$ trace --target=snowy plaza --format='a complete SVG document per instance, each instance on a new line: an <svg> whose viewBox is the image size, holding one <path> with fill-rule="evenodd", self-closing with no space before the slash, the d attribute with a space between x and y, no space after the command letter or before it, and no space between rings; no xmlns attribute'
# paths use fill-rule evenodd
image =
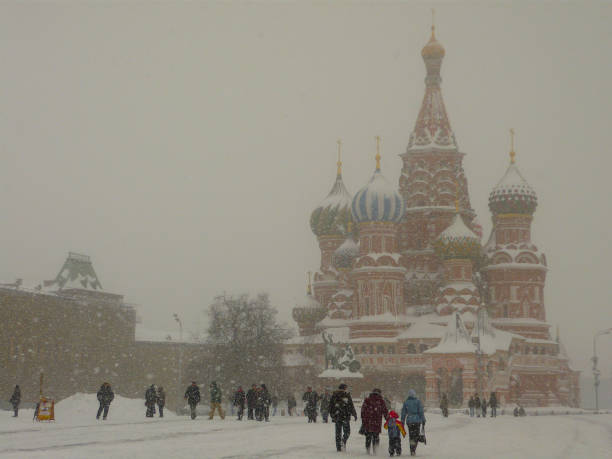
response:
<svg viewBox="0 0 612 459"><path fill-rule="evenodd" d="M3 412L0 421L0 458L149 458L333 458L343 454L334 451L333 424L307 424L305 417L274 416L269 423L253 421L237 421L229 413L223 421L216 417L211 422L206 415L197 417L194 421L169 412L162 418L145 419L143 401L117 397L111 406L108 421L95 421L97 403L95 394L78 394L56 404L56 422L46 423L32 422L32 410L21 410L18 419L11 418L8 412ZM454 458L496 457L505 458L610 458L612 448L612 414L552 415L527 416L521 418L505 415L493 419L471 418L463 414L451 414L447 419L438 414L426 413L428 445L417 448L417 457ZM346 454L352 457L365 457L364 437L358 434L360 420L351 423L351 433ZM377 457L387 457L387 437L383 432ZM407 455L408 444L406 439L402 440L403 456Z"/></svg>

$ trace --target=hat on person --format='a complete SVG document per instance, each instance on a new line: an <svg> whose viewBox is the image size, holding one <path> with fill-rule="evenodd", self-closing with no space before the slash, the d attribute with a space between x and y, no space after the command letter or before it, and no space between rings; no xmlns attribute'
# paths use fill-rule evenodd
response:
<svg viewBox="0 0 612 459"><path fill-rule="evenodd" d="M345 390L348 386L345 384L343 383L339 385L339 389L341 390Z"/></svg>
<svg viewBox="0 0 612 459"><path fill-rule="evenodd" d="M416 397L416 393L414 389L410 389L408 393L408 396Z"/></svg>
<svg viewBox="0 0 612 459"><path fill-rule="evenodd" d="M372 393L382 394L380 393L382 393L380 389L376 388L375 387L372 391Z"/></svg>
<svg viewBox="0 0 612 459"><path fill-rule="evenodd" d="M396 419L399 418L398 414L393 410L392 409L389 413L389 417L396 418Z"/></svg>

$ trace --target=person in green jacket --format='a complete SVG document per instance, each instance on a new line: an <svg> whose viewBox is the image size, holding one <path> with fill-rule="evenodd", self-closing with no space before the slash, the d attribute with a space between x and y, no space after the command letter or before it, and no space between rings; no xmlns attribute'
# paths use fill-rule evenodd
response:
<svg viewBox="0 0 612 459"><path fill-rule="evenodd" d="M211 406L209 418L212 420L216 409L218 410L220 418L224 419L225 415L221 406L222 394L221 389L217 385L217 384L214 380L210 385L210 406Z"/></svg>

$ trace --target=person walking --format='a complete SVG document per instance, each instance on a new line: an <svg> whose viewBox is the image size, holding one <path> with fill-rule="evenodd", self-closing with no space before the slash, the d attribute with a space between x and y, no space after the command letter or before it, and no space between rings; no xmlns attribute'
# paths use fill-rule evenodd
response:
<svg viewBox="0 0 612 459"><path fill-rule="evenodd" d="M210 410L209 419L212 420L214 416L215 410L217 410L222 420L224 419L225 415L221 406L222 398L222 392L215 381L210 383Z"/></svg>
<svg viewBox="0 0 612 459"><path fill-rule="evenodd" d="M237 419L242 420L243 415L245 406L246 398L245 393L240 385L234 394L233 399L233 406L237 407Z"/></svg>
<svg viewBox="0 0 612 459"><path fill-rule="evenodd" d="M269 422L270 410L270 406L272 402L272 398L265 384L262 383L261 386L262 391L261 395L262 399L262 416L266 422Z"/></svg>
<svg viewBox="0 0 612 459"><path fill-rule="evenodd" d="M406 432L403 423L399 420L399 416L395 411L391 410L387 419L387 421L384 425L384 428L388 430L389 448L389 455L392 456L396 455L399 456L401 455L401 438L406 436Z"/></svg>
<svg viewBox="0 0 612 459"><path fill-rule="evenodd" d="M335 439L337 451L345 451L347 442L350 435L350 418L352 415L357 422L357 416L351 395L347 390L347 384L340 384L337 390L331 395L329 406L329 413L335 425Z"/></svg>
<svg viewBox="0 0 612 459"><path fill-rule="evenodd" d="M474 396L472 395L469 400L468 404L470 415L470 417L474 417L475 407L475 403Z"/></svg>
<svg viewBox="0 0 612 459"><path fill-rule="evenodd" d="M485 418L486 418L487 412L487 401L484 395L483 394L483 398L481 402L482 417Z"/></svg>
<svg viewBox="0 0 612 459"><path fill-rule="evenodd" d="M388 410L381 393L381 389L375 388L364 401L361 410L362 427L365 432L365 445L367 454L375 455L380 441L379 436L381 432L382 422L383 416L386 420L388 417Z"/></svg>
<svg viewBox="0 0 612 459"><path fill-rule="evenodd" d="M154 417L155 411L155 406L157 401L157 397L155 385L153 384L145 391L145 405L147 408L146 413L146 417Z"/></svg>
<svg viewBox="0 0 612 459"><path fill-rule="evenodd" d="M308 418L308 423L316 423L317 413L317 408L318 396L317 392L312 390L312 387L308 386L306 391L304 394L302 399L305 403L304 413Z"/></svg>
<svg viewBox="0 0 612 459"><path fill-rule="evenodd" d="M422 402L417 398L416 393L413 389L410 389L408 393L408 397L403 405L401 413L401 422L408 426L410 448L410 452L413 457L416 453L416 450L420 433L421 424L424 428L426 422Z"/></svg>
<svg viewBox="0 0 612 459"><path fill-rule="evenodd" d="M324 423L328 423L329 411L329 405L331 397L330 391L326 388L325 387L324 392L324 393L321 398L320 405L320 412Z"/></svg>
<svg viewBox="0 0 612 459"><path fill-rule="evenodd" d="M474 407L476 415L476 417L480 418L481 408L481 402L479 397L478 394L475 394L474 399Z"/></svg>
<svg viewBox="0 0 612 459"><path fill-rule="evenodd" d="M192 381L191 385L187 387L184 397L187 401L190 407L190 413L191 419L195 419L197 415L196 410L197 405L201 399L199 387L197 386L196 381Z"/></svg>
<svg viewBox="0 0 612 459"><path fill-rule="evenodd" d="M163 419L163 411L165 404L166 395L164 389L160 386L157 391L157 403L159 410L159 417Z"/></svg>
<svg viewBox="0 0 612 459"><path fill-rule="evenodd" d="M248 411L248 419L253 421L254 417L254 410L256 406L257 398L257 385L253 384L251 389L247 390L246 399Z"/></svg>
<svg viewBox="0 0 612 459"><path fill-rule="evenodd" d="M443 393L440 403L440 408L444 417L448 417L448 399L446 393Z"/></svg>
<svg viewBox="0 0 612 459"><path fill-rule="evenodd" d="M496 412L498 403L497 400L496 393L492 392L490 396L489 403L490 409L491 407L491 417L496 417Z"/></svg>
<svg viewBox="0 0 612 459"><path fill-rule="evenodd" d="M288 412L289 416L293 416L294 415L297 404L296 400L293 394L289 394L287 401Z"/></svg>
<svg viewBox="0 0 612 459"><path fill-rule="evenodd" d="M99 419L101 414L103 415L103 420L106 420L107 418L110 405L114 398L114 393L112 390L111 386L108 382L104 382L97 393L97 398L99 402L99 408L97 412L96 419Z"/></svg>
<svg viewBox="0 0 612 459"><path fill-rule="evenodd" d="M21 399L21 391L19 385L16 385L14 389L13 393L9 401L13 407L14 415L13 417L18 417L18 411Z"/></svg>

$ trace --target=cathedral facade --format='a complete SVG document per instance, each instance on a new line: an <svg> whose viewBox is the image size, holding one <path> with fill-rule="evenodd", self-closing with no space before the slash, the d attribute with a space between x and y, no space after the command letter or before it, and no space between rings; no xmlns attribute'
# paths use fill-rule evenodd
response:
<svg viewBox="0 0 612 459"><path fill-rule="evenodd" d="M508 170L491 192L488 200L494 226L486 242L470 203L467 180L462 165L464 154L459 149L442 99L440 69L446 51L436 39L433 26L431 38L421 52L426 67L425 93L406 151L400 155L403 163L398 186L391 184L381 172L378 141L375 170L369 182L352 196L343 183L340 157L336 179L329 194L312 213L310 222L321 252L321 262L306 296L292 311L301 333L286 346L286 363L302 381L309 378L314 385L323 367L322 331L339 343L349 344L361 365L360 376L348 382L357 393L381 386L385 392L400 399L413 387L429 406L436 406L444 393L454 407L465 406L471 395L496 393L502 404L519 403L526 406L579 406L578 372L571 369L557 330L556 337L546 319L544 292L547 268L546 256L531 239L531 228L538 198L517 167L513 145Z"/></svg>

